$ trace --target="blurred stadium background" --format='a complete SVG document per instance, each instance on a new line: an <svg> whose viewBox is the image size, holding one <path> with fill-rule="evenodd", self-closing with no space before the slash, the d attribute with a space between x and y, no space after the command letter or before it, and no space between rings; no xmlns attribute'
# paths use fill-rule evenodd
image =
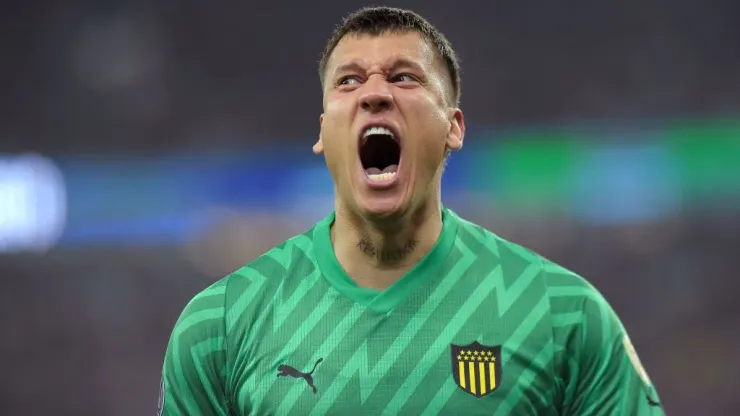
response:
<svg viewBox="0 0 740 416"><path fill-rule="evenodd" d="M310 149L316 137L321 104L316 62L333 25L361 2L328 0L323 3L5 0L0 15L0 250L0 415L133 415L154 413L162 358L169 333L183 305L200 289L324 216L332 207L331 179ZM463 67L463 104L469 129L465 149L452 157L444 182L445 204L506 238L520 242L574 270L596 284L620 314L671 415L740 415L740 301L740 3L735 0L548 1L482 2L419 0L392 3L418 10L446 33L461 56Z"/></svg>

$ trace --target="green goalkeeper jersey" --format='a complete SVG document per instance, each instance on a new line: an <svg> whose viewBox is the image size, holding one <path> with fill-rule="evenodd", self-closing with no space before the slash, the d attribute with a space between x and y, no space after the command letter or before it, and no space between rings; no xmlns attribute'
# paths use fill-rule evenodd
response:
<svg viewBox="0 0 740 416"><path fill-rule="evenodd" d="M659 399L632 346L623 325L601 294L581 277L444 209L443 229L436 245L413 269L384 291L361 288L345 273L335 257L330 236L333 213L305 233L292 238L197 294L187 305L176 324L166 350L159 406L163 415L663 415Z"/></svg>

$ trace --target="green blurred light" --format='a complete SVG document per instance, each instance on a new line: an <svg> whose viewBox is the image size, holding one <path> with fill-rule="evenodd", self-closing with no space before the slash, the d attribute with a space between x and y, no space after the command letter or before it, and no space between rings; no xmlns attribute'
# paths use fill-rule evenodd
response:
<svg viewBox="0 0 740 416"><path fill-rule="evenodd" d="M499 191L502 198L522 209L536 211L567 206L574 183L574 170L583 154L584 148L579 135L567 132L545 131L530 131L510 134L503 137L498 147L498 170L501 177Z"/></svg>
<svg viewBox="0 0 740 416"><path fill-rule="evenodd" d="M700 197L718 193L735 193L740 192L740 120L718 124L702 123L683 123L679 125L671 126L667 129L666 134L679 162L683 187L689 197Z"/></svg>

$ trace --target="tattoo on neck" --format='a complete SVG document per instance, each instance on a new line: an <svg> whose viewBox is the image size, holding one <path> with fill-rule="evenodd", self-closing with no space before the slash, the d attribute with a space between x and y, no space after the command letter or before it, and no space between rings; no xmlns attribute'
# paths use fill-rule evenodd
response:
<svg viewBox="0 0 740 416"><path fill-rule="evenodd" d="M418 244L418 240L411 240L402 247L384 250L378 250L372 242L363 238L357 244L358 248L365 254L371 257L373 257L383 262L390 262L390 263L399 261L412 252Z"/></svg>

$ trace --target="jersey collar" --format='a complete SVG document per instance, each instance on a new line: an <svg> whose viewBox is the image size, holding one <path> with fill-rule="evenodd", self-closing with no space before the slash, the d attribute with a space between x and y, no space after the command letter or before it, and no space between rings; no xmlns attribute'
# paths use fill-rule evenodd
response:
<svg viewBox="0 0 740 416"><path fill-rule="evenodd" d="M318 223L314 229L313 235L316 257L320 270L328 282L340 293L358 303L378 312L388 312L397 306L400 302L408 297L420 283L429 279L432 273L436 273L452 249L457 236L458 226L458 220L453 211L442 208L442 230L436 243L430 252L406 274L388 288L382 291L358 286L346 273L337 260L331 240L330 229L334 222L336 213L334 212Z"/></svg>

